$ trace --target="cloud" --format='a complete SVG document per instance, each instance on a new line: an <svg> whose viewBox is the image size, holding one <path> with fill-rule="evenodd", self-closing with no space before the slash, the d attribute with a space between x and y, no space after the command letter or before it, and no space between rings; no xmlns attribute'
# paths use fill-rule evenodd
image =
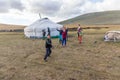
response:
<svg viewBox="0 0 120 80"><path fill-rule="evenodd" d="M82 6L84 6L88 0L75 0L69 1L71 0L65 0L63 3L62 7L58 13L58 17L59 16L65 19L72 18L79 15L83 13Z"/></svg>
<svg viewBox="0 0 120 80"><path fill-rule="evenodd" d="M116 0L100 0L102 1L94 2L90 1L86 2L84 6L82 6L82 10L85 15L85 13L96 12L102 11L115 10L120 10L120 6L119 5L120 1Z"/></svg>
<svg viewBox="0 0 120 80"><path fill-rule="evenodd" d="M60 9L62 5L62 2L58 0L48 0L50 1L46 0L30 0L30 1L25 3L26 7L26 11L28 11L36 13L43 13L41 14L52 16L57 13Z"/></svg>
<svg viewBox="0 0 120 80"><path fill-rule="evenodd" d="M116 0L78 0L80 1L76 0L73 0L73 2L70 2L70 0L66 0L65 2L64 0L64 3L61 10L60 10L58 14L60 15L58 16L65 17L65 19L72 18L76 16L78 16L82 14L93 12L105 11L110 10L120 10L120 6L119 5L120 1Z"/></svg>
<svg viewBox="0 0 120 80"><path fill-rule="evenodd" d="M20 15L24 15L25 13L24 20L25 18L29 20L30 20L33 14L37 15L36 19L38 19L38 13L41 13L42 17L47 17L53 19L55 21L59 21L75 17L86 13L95 12L110 10L120 10L120 5L119 7L120 0L0 0L0 14L3 13L7 13L6 15L11 13L15 15L14 18L16 15L16 19L19 18L21 19L21 16L18 16L18 14ZM27 13L28 13L27 15L30 15L30 17L26 17L26 14Z"/></svg>
<svg viewBox="0 0 120 80"><path fill-rule="evenodd" d="M102 9L103 11L110 10L120 10L120 3L119 5L120 1L120 0L105 0L97 6L99 6L99 9ZM102 8L100 8L100 7L101 7Z"/></svg>
<svg viewBox="0 0 120 80"><path fill-rule="evenodd" d="M21 11L24 9L24 6L21 2L21 0L0 0L0 13L8 13L10 9L15 9Z"/></svg>
<svg viewBox="0 0 120 80"><path fill-rule="evenodd" d="M29 12L37 14L40 13L47 16L58 16L64 18L72 17L77 16L81 14L87 13L90 12L102 11L109 10L113 10L117 9L116 10L120 9L119 3L120 1L118 0L48 0L50 1L46 0L0 0L0 12L4 12L2 13L8 12L12 9L13 9L23 12Z"/></svg>
<svg viewBox="0 0 120 80"><path fill-rule="evenodd" d="M88 0L91 2L95 3L99 2L103 2L105 0Z"/></svg>
<svg viewBox="0 0 120 80"><path fill-rule="evenodd" d="M8 5L7 1L3 0L0 0L0 13L3 13L8 12L9 8L9 3Z"/></svg>
<svg viewBox="0 0 120 80"><path fill-rule="evenodd" d="M14 9L19 9L17 10L23 11L25 8L21 1L22 0L14 0L10 1L10 7Z"/></svg>

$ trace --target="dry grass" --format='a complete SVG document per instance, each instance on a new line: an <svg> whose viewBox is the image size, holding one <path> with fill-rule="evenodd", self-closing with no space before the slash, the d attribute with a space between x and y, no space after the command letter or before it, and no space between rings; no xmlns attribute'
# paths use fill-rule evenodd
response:
<svg viewBox="0 0 120 80"><path fill-rule="evenodd" d="M92 31L84 30L83 42L82 44L78 44L76 33L76 32L69 33L72 35L69 39L67 45L67 47L63 48L58 43L58 39L52 39L54 47L52 54L50 58L48 58L48 62L44 62L43 59L45 53L44 42L43 40L37 39L36 40L32 39L25 39L23 33L13 33L9 34L5 33L0 33L0 80L119 80L120 78L120 42L115 42L117 43L111 42L105 42L103 41L104 31L108 31L106 30L103 31L101 28L101 30L97 30L93 32Z"/></svg>
<svg viewBox="0 0 120 80"><path fill-rule="evenodd" d="M94 27L92 28L97 27L105 27L116 28L120 27L120 25L83 25L81 24L82 29L83 28L90 27ZM67 26L69 28L77 28L79 26L77 25L81 23L71 23L73 24L66 24L63 26Z"/></svg>
<svg viewBox="0 0 120 80"><path fill-rule="evenodd" d="M0 30L11 30L20 29L24 29L25 26L17 25L12 25L0 24Z"/></svg>

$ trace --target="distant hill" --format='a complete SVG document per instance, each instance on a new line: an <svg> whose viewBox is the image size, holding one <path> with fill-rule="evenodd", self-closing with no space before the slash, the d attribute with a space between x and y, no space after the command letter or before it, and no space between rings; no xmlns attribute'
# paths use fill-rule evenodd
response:
<svg viewBox="0 0 120 80"><path fill-rule="evenodd" d="M68 24L79 23L85 25L107 25L105 24L113 25L120 24L120 10L116 11L108 11L100 12L90 13L82 15L79 16L71 19L60 22L58 23L63 24Z"/></svg>
<svg viewBox="0 0 120 80"><path fill-rule="evenodd" d="M4 24L0 24L0 32L11 32L15 31L18 32L16 31L20 32L24 30L23 29L26 27L24 26L18 25L14 25Z"/></svg>

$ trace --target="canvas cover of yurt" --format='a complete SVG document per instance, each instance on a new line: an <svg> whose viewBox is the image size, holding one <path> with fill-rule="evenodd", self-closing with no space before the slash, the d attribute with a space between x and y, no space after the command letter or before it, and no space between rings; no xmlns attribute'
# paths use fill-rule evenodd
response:
<svg viewBox="0 0 120 80"><path fill-rule="evenodd" d="M50 33L51 37L58 37L59 33L59 32L56 30L61 28L64 26L53 22L47 18L43 18L41 19L40 19L35 22L29 26L28 25L25 29L24 27L24 33L26 37L31 38L42 38L43 36L43 29L46 33L45 37L46 35L47 37L48 31L48 27L50 29Z"/></svg>
<svg viewBox="0 0 120 80"><path fill-rule="evenodd" d="M107 41L120 41L120 31L109 31L105 33L104 40Z"/></svg>

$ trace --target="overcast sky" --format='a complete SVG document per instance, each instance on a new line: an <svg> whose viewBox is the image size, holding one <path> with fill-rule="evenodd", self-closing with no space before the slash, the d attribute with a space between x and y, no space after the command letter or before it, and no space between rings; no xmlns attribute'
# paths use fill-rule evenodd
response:
<svg viewBox="0 0 120 80"><path fill-rule="evenodd" d="M30 24L38 19L39 19L39 15L37 14L41 13L42 18L47 17L51 19L53 21L57 22L71 18L87 13L94 12L104 11L111 10L120 10L120 0L0 0L0 23L14 24L25 25L30 25Z"/></svg>

